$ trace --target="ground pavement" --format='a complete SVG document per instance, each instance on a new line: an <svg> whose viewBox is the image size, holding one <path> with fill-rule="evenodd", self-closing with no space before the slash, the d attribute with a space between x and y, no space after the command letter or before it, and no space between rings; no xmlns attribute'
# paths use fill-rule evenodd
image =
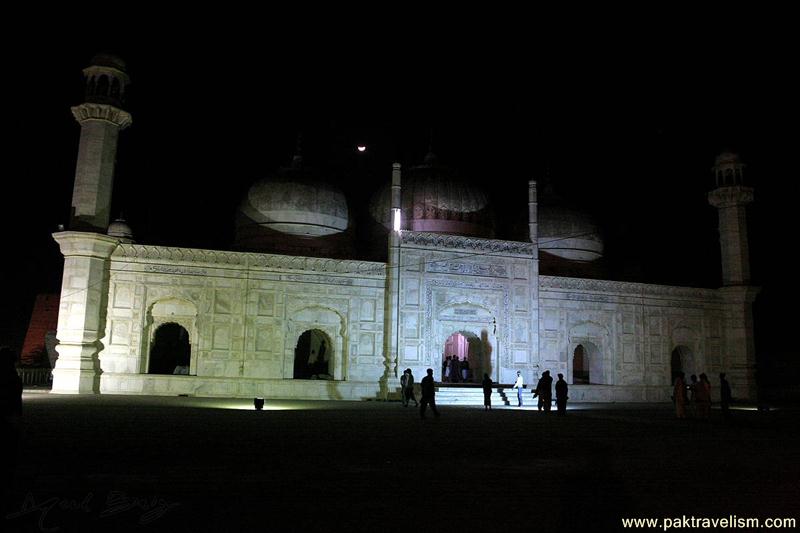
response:
<svg viewBox="0 0 800 533"><path fill-rule="evenodd" d="M25 393L14 469L8 469L3 514L5 531L520 531L617 531L624 517L800 517L800 416L795 410L735 411L728 422L715 410L710 421L676 420L669 405L574 405L564 418L530 408L502 407L486 413L482 407L440 407L442 417L420 420L418 411L395 402L337 402L267 401L264 411L254 411L251 401L177 397L77 396Z"/></svg>

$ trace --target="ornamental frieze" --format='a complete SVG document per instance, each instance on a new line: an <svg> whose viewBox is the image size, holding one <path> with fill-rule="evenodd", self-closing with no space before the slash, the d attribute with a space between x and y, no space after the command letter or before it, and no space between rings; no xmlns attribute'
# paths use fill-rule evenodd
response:
<svg viewBox="0 0 800 533"><path fill-rule="evenodd" d="M449 261L432 261L426 265L426 271L433 273L442 273L466 275L493 277L507 277L507 270L505 266L496 264L473 263L469 263Z"/></svg>
<svg viewBox="0 0 800 533"><path fill-rule="evenodd" d="M191 263L201 263L223 267L258 269L296 270L307 272L321 272L341 274L354 274L364 276L385 276L386 267L384 263L348 260L340 260L295 256L219 251L133 244L120 244L113 255L114 259L121 259L125 258L138 260Z"/></svg>
<svg viewBox="0 0 800 533"><path fill-rule="evenodd" d="M517 255L533 256L534 248L532 243L486 239L422 232L404 231L400 233L402 244L438 248L444 248L491 253L501 253Z"/></svg>
<svg viewBox="0 0 800 533"><path fill-rule="evenodd" d="M720 297L717 291L713 289L682 287L602 280L548 276L539 276L539 290L557 289L555 290L598 292L645 297L667 297L685 299L695 299L713 302L720 302Z"/></svg>

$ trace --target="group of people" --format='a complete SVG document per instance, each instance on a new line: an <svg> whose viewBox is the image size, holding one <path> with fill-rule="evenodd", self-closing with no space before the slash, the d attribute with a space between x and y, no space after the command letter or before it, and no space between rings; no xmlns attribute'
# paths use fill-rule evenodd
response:
<svg viewBox="0 0 800 533"><path fill-rule="evenodd" d="M435 403L435 382L433 378L433 369L427 369L427 376L420 382L422 395L420 402L417 401L414 390L414 377L411 369L407 367L400 379L401 389L401 400L404 407L408 406L413 399L415 407L419 406L421 418L425 419L426 407L430 406L435 416L439 416ZM552 378L549 371L545 371L537 384L534 397L538 397L538 410L550 412L552 404ZM559 415L565 414L568 397L568 387L563 375L559 373L558 380L555 385L557 410ZM485 410L491 410L491 396L494 383L486 372L484 374L482 384ZM517 389L518 406L523 406L523 397L524 381L520 372L518 370L516 382L512 388Z"/></svg>
<svg viewBox="0 0 800 533"><path fill-rule="evenodd" d="M690 376L690 383L686 384L684 372L678 372L675 379L672 398L675 405L677 418L681 419L689 417L701 419L708 419L710 415L711 403L711 392L712 386L706 374L702 373L698 376L694 374ZM720 373L720 404L723 414L727 418L732 397L730 385L726 379L726 373Z"/></svg>
<svg viewBox="0 0 800 533"><path fill-rule="evenodd" d="M466 356L462 359L455 355L445 357L442 364L442 381L446 383L450 383L467 382L472 381L469 362Z"/></svg>
<svg viewBox="0 0 800 533"><path fill-rule="evenodd" d="M550 375L550 370L543 372L534 391L534 398L538 398L537 408L540 411L550 412L552 405L552 387L553 379ZM557 411L560 416L565 415L568 396L568 385L564 378L563 374L558 373L558 380L555 385ZM523 406L522 390L524 389L524 383L520 372L518 370L514 388L517 389L518 406Z"/></svg>

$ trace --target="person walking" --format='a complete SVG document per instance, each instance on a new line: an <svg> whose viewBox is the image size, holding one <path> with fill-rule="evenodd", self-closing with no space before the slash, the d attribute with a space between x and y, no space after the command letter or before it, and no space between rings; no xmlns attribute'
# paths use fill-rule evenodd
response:
<svg viewBox="0 0 800 533"><path fill-rule="evenodd" d="M411 369L407 367L406 372L408 376L406 392L406 404L407 406L412 399L415 403L415 407L418 407L418 402L415 396L414 388L415 380Z"/></svg>
<svg viewBox="0 0 800 533"><path fill-rule="evenodd" d="M568 396L568 385L563 378L563 374L559 373L558 375L558 380L555 385L556 397L557 411L559 416L565 415Z"/></svg>
<svg viewBox="0 0 800 533"><path fill-rule="evenodd" d="M435 404L435 383L433 377L433 369L427 368L427 376L421 380L421 389L422 395L420 403L420 415L422 419L426 418L425 413L428 405L430 405L432 411L437 419L440 415Z"/></svg>
<svg viewBox="0 0 800 533"><path fill-rule="evenodd" d="M524 383L523 378L520 371L517 371L517 376L516 381L513 388L517 390L518 406L523 406L523 402L522 393L524 387Z"/></svg>
<svg viewBox="0 0 800 533"><path fill-rule="evenodd" d="M484 402L485 410L491 410L491 402L492 388L493 382L487 373L485 373L482 381L482 385L484 398Z"/></svg>

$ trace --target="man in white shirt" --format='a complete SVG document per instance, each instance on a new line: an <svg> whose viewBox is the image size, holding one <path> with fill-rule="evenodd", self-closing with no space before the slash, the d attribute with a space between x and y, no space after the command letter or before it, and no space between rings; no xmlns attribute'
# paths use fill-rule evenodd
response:
<svg viewBox="0 0 800 533"><path fill-rule="evenodd" d="M523 378L520 371L517 371L517 376L516 381L513 387L515 389L517 389L518 402L518 406L523 406L522 393L524 387Z"/></svg>

